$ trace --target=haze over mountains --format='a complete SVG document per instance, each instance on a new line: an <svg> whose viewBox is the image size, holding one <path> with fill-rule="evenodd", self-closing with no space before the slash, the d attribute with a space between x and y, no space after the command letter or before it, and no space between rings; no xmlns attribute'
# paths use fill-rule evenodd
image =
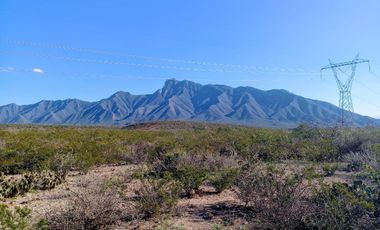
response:
<svg viewBox="0 0 380 230"><path fill-rule="evenodd" d="M179 81L171 79L166 81L163 87L152 94L144 95L133 95L127 92L118 92L108 98L95 102L89 102L73 99L50 101L44 100L35 104L22 106L11 104L0 107L0 123L11 124L56 124L79 125L126 125L140 122L162 120L179 120L202 121L221 123L241 124L262 127L294 127L302 123L309 123L327 126L335 125L339 121L340 109L330 103L309 99L296 95L284 90L273 90L265 91L250 87L242 87L234 88L222 85L203 85L189 81ZM358 126L380 125L380 121L366 116L354 114L353 123Z"/></svg>

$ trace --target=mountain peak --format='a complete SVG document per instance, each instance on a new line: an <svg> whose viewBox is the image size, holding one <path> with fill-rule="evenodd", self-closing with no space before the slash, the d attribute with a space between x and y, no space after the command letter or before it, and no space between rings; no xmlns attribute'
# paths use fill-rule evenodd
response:
<svg viewBox="0 0 380 230"><path fill-rule="evenodd" d="M174 95L182 93L186 90L187 91L190 93L197 89L201 87L201 85L197 83L190 81L186 80L182 80L180 81L173 78L165 81L165 83L162 89L161 88L161 92L164 97L170 95Z"/></svg>
<svg viewBox="0 0 380 230"><path fill-rule="evenodd" d="M117 92L110 96L109 98L113 98L122 97L130 96L131 94L128 92L121 91L117 91Z"/></svg>
<svg viewBox="0 0 380 230"><path fill-rule="evenodd" d="M167 79L164 84L164 87L169 87L179 82L179 81L174 78L169 78L171 79Z"/></svg>
<svg viewBox="0 0 380 230"><path fill-rule="evenodd" d="M199 84L191 81L185 80L177 80L174 78L170 78L172 79L167 79L164 84L163 88L168 88L181 86L179 87L187 87L195 85L201 85Z"/></svg>

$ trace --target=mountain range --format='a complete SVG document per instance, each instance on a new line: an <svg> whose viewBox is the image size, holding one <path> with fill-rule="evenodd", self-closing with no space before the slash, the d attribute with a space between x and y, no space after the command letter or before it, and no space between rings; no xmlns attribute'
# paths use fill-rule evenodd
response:
<svg viewBox="0 0 380 230"><path fill-rule="evenodd" d="M168 79L163 87L152 94L142 95L133 95L127 92L117 92L108 98L95 102L88 102L76 99L49 101L45 100L29 105L21 105L11 104L0 107L0 123L7 124L53 124L76 125L99 125L120 126L149 121L166 120L202 121L218 123L240 124L261 127L272 127L287 128L294 127L302 123L310 123L325 126L332 126L337 124L340 119L341 109L329 103L310 99L295 95L285 90L261 90L251 87L240 87L234 88L223 85L203 85L189 81L178 81L174 79ZM380 120L354 113L352 124L357 126L380 125Z"/></svg>

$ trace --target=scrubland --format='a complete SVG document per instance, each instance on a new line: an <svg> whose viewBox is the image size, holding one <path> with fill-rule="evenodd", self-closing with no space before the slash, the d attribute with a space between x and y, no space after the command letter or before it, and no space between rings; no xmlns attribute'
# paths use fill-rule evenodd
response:
<svg viewBox="0 0 380 230"><path fill-rule="evenodd" d="M314 128L303 125L291 130L280 130L185 122L155 122L121 128L38 126L0 126L0 229L245 229L380 229L380 128Z"/></svg>

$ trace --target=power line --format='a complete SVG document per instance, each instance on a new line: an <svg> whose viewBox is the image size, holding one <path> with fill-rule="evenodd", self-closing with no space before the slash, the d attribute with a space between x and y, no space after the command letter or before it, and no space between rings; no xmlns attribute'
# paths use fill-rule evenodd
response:
<svg viewBox="0 0 380 230"><path fill-rule="evenodd" d="M360 81L359 82L356 78L355 81L356 82L358 83L368 90L376 95L380 95L380 92L378 92L369 87Z"/></svg>
<svg viewBox="0 0 380 230"><path fill-rule="evenodd" d="M53 75L55 76L60 75L65 76L71 78L84 77L105 78L110 79L108 78L113 78L133 80L158 80L163 81L174 77L172 76L142 76L125 74L115 75L105 74L83 73L72 72L54 71L43 71L43 73L37 73L30 69L18 68L8 67L4 67L0 66L0 73L28 73L48 75ZM221 82L260 82L260 80L244 79L222 79ZM197 81L214 81L215 79L199 77L191 77ZM8 71L1 71L6 70Z"/></svg>
<svg viewBox="0 0 380 230"><path fill-rule="evenodd" d="M352 94L354 97L373 106L380 109L380 105L378 105L361 97L356 94Z"/></svg>
<svg viewBox="0 0 380 230"><path fill-rule="evenodd" d="M315 74L315 71L302 68L290 68L278 67L256 66L245 65L229 64L225 64L212 62L208 62L195 60L185 60L151 56L137 55L133 54L112 52L92 49L87 49L55 44L38 43L34 42L17 40L1 39L0 42L15 45L39 47L64 50L78 52L86 53L99 54L111 56L115 56L131 58L148 60L152 60L173 63L178 63L191 65L210 66L232 69L264 71L282 72L311 74Z"/></svg>
<svg viewBox="0 0 380 230"><path fill-rule="evenodd" d="M79 58L67 56L59 56L47 55L31 53L27 53L23 52L24 53L7 52L8 55L17 55L30 56L47 59L55 59L59 60L72 61L84 63L91 63L111 65L120 65L136 67L145 68L167 69L171 70L184 71L207 72L222 73L229 73L252 74L289 74L296 75L297 73L291 73L280 69L280 72L273 71L253 70L239 70L216 68L204 68L188 67L172 65L162 65L142 63L122 61L118 61L101 59L95 59ZM307 73L309 75L317 75L320 73L315 72L313 73ZM299 73L297 75L306 75L306 73Z"/></svg>
<svg viewBox="0 0 380 230"><path fill-rule="evenodd" d="M379 76L375 73L371 71L370 72L371 74L376 77L380 78L380 76Z"/></svg>

